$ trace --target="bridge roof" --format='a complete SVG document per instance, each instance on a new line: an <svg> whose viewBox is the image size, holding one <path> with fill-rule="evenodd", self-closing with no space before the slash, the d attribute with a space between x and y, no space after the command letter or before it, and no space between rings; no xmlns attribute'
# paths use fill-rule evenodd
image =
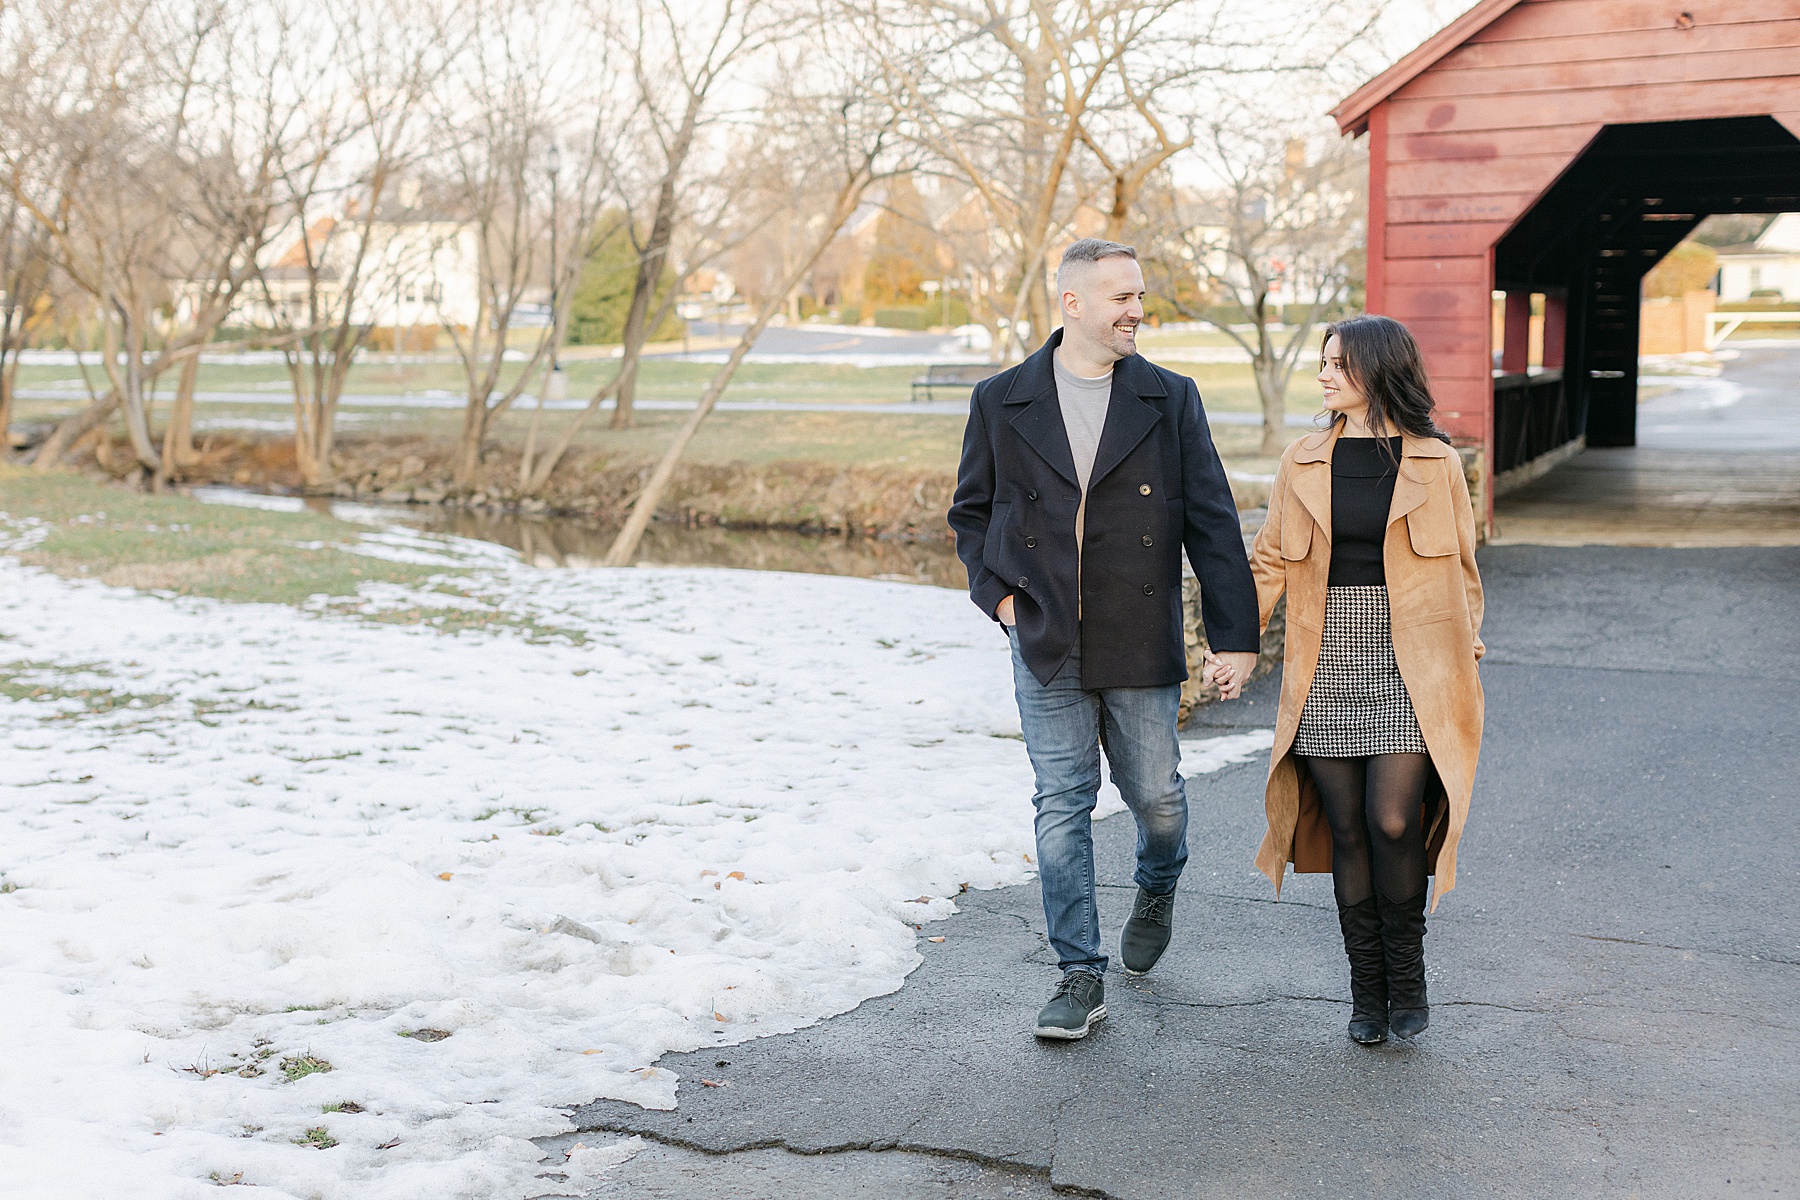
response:
<svg viewBox="0 0 1800 1200"><path fill-rule="evenodd" d="M1331 111L1343 134L1358 135L1366 130L1370 111L1398 90L1429 69L1468 39L1519 4L1523 0L1481 0L1461 16L1414 49L1381 74L1363 85Z"/></svg>

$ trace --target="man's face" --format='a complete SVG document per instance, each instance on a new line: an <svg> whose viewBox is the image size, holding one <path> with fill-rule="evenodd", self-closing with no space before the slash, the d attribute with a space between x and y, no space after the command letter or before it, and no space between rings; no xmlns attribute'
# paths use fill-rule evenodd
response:
<svg viewBox="0 0 1800 1200"><path fill-rule="evenodd" d="M1122 254L1102 259L1077 271L1062 293L1065 326L1096 348L1104 351L1116 360L1136 354L1136 330L1143 318L1145 289L1142 272L1136 260Z"/></svg>

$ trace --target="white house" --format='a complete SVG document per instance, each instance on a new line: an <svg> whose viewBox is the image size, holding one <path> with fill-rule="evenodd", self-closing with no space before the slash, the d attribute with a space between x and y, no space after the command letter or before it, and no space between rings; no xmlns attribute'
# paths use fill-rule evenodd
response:
<svg viewBox="0 0 1800 1200"><path fill-rule="evenodd" d="M1779 214L1752 242L1718 248L1719 272L1719 299L1724 302L1739 302L1757 299L1788 301L1800 300L1800 213Z"/></svg>
<svg viewBox="0 0 1800 1200"><path fill-rule="evenodd" d="M237 318L253 326L291 328L307 323L312 282L309 261L316 267L319 306L323 317L332 321L341 314L343 285L356 261L362 238L367 238L350 315L353 323L389 328L448 326L471 327L479 317L481 296L477 235L470 224L403 209L365 224L355 215L315 219L302 236L280 249L262 269L269 288L266 299L259 286L248 289Z"/></svg>

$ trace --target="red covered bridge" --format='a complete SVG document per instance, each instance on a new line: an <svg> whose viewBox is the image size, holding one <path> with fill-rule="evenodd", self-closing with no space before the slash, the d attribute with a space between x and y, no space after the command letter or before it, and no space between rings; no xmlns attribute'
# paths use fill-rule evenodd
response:
<svg viewBox="0 0 1800 1200"><path fill-rule="evenodd" d="M1367 308L1408 323L1425 350L1444 424L1460 443L1482 447L1493 478L1502 488L1578 447L1635 444L1640 282L1644 274L1708 214L1800 210L1800 0L1484 0L1346 100L1333 113L1345 134L1370 136ZM1540 370L1528 370L1528 321L1534 294L1545 317ZM1493 346L1493 292L1505 292L1504 346Z"/></svg>

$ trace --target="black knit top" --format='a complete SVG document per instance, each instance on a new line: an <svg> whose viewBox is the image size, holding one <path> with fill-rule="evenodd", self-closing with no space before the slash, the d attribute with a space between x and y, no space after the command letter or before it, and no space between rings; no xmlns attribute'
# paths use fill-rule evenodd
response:
<svg viewBox="0 0 1800 1200"><path fill-rule="evenodd" d="M1386 454L1376 438L1339 436L1331 462L1332 488L1332 550L1328 580L1329 587L1384 585L1383 543L1397 475L1396 463L1402 452L1402 438L1387 438L1393 457Z"/></svg>

